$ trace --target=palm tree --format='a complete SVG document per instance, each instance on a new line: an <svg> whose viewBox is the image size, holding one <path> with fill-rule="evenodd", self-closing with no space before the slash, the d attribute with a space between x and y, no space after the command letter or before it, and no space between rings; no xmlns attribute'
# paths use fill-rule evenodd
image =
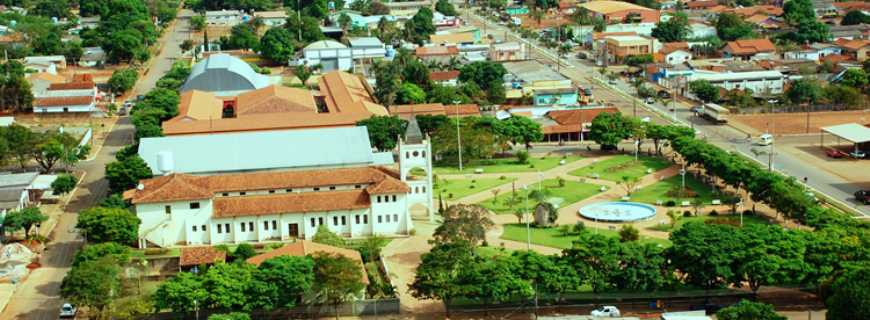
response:
<svg viewBox="0 0 870 320"><path fill-rule="evenodd" d="M572 50L572 46L566 43L563 43L562 45L558 47L557 67L557 72L560 72L561 61L562 57L571 52Z"/></svg>

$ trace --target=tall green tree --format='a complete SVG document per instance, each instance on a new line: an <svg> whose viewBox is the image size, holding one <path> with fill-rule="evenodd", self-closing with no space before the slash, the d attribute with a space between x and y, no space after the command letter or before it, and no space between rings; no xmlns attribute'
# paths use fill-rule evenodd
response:
<svg viewBox="0 0 870 320"><path fill-rule="evenodd" d="M29 233L33 225L39 224L47 220L49 218L42 213L38 207L27 207L22 209L9 212L3 220L3 226L6 231L13 231L23 229L25 233L25 236L29 236Z"/></svg>
<svg viewBox="0 0 870 320"><path fill-rule="evenodd" d="M106 174L106 178L109 182L110 193L120 193L127 190L135 188L138 184L140 180L151 178L152 176L151 170L145 162L138 155L134 155L122 160L108 163L105 170Z"/></svg>
<svg viewBox="0 0 870 320"><path fill-rule="evenodd" d="M229 37L225 39L222 39L222 47L228 49L256 49L259 42L257 35L253 27L249 24L237 24L231 28Z"/></svg>
<svg viewBox="0 0 870 320"><path fill-rule="evenodd" d="M129 262L131 250L128 246L112 242L105 242L86 246L76 253L72 264L74 268L86 262L96 261L106 257L111 257L119 265L123 265Z"/></svg>
<svg viewBox="0 0 870 320"><path fill-rule="evenodd" d="M259 49L266 58L277 63L284 63L292 57L294 51L295 41L293 35L286 29L279 27L274 27L267 31L260 40Z"/></svg>
<svg viewBox="0 0 870 320"><path fill-rule="evenodd" d="M865 87L868 83L868 75L863 69L857 68L851 68L846 70L841 81L841 84L850 87L861 88Z"/></svg>
<svg viewBox="0 0 870 320"><path fill-rule="evenodd" d="M425 91L416 85L412 83L404 82L400 87L397 100L399 104L418 104L426 102L426 95Z"/></svg>
<svg viewBox="0 0 870 320"><path fill-rule="evenodd" d="M258 298L253 301L254 307L269 310L277 308L291 308L301 301L303 296L312 286L314 282L314 261L309 257L280 256L263 261L258 267L258 271L254 275L254 282L251 287L252 291Z"/></svg>
<svg viewBox="0 0 870 320"><path fill-rule="evenodd" d="M404 135L405 132L406 122L395 116L372 116L371 118L359 121L357 125L366 127L368 131L370 141L373 147L383 151L394 149L396 147L398 138Z"/></svg>
<svg viewBox="0 0 870 320"><path fill-rule="evenodd" d="M722 320L786 320L787 318L777 314L771 305L759 302L754 302L746 300L742 300L738 303L720 310L716 313L716 318Z"/></svg>
<svg viewBox="0 0 870 320"><path fill-rule="evenodd" d="M339 319L338 308L341 304L347 301L352 300L361 293L365 286L362 281L364 275L360 263L338 254L318 253L312 256L314 263L314 282L311 289L315 300L323 303L327 303L333 306L336 319Z"/></svg>
<svg viewBox="0 0 870 320"><path fill-rule="evenodd" d="M113 72L108 82L108 84L113 93L119 94L127 91L133 88L138 78L138 72L136 69L128 68L123 69L118 69Z"/></svg>
<svg viewBox="0 0 870 320"><path fill-rule="evenodd" d="M673 244L669 251L669 257L676 267L685 277L685 282L708 289L720 287L727 283L728 279L732 279L736 276L735 271L731 266L734 257L737 252L743 249L744 240L741 233L737 232L734 227L726 225L709 224L690 222L671 234L670 238Z"/></svg>
<svg viewBox="0 0 870 320"><path fill-rule="evenodd" d="M709 82L705 80L696 80L689 83L689 88L690 92L701 100L706 103L718 101L719 97L719 88L713 85Z"/></svg>
<svg viewBox="0 0 870 320"><path fill-rule="evenodd" d="M444 302L448 318L450 314L450 305L457 298L467 295L467 288L458 284L459 276L463 269L476 259L471 245L466 242L455 242L453 243L436 243L429 252L425 253L421 256L421 261L417 268L415 278L409 287L412 295L420 299L437 299Z"/></svg>
<svg viewBox="0 0 870 320"><path fill-rule="evenodd" d="M627 119L620 113L601 113L592 120L589 134L591 139L600 145L602 149L614 150L620 142L631 137L633 132L632 122Z"/></svg>
<svg viewBox="0 0 870 320"><path fill-rule="evenodd" d="M496 132L512 142L516 144L523 144L528 148L532 142L537 142L543 140L543 132L539 123L536 122L527 117L519 116L514 116L507 119L500 121L498 126L496 126Z"/></svg>
<svg viewBox="0 0 870 320"><path fill-rule="evenodd" d="M106 307L112 304L113 300L121 294L119 276L121 271L115 260L110 257L106 257L99 260L85 262L71 269L65 276L60 287L60 292L61 296L74 305L81 307L87 307L92 310L97 314L102 314Z"/></svg>
<svg viewBox="0 0 870 320"><path fill-rule="evenodd" d="M792 81L791 85L785 94L786 98L792 103L796 104L811 103L811 104L817 102L821 97L821 87L815 79L804 78Z"/></svg>
<svg viewBox="0 0 870 320"><path fill-rule="evenodd" d="M861 11L857 10L851 10L841 19L841 25L855 25L865 23L870 23L870 15L865 14Z"/></svg>
<svg viewBox="0 0 870 320"><path fill-rule="evenodd" d="M288 16L288 17L284 27L296 40L295 45L299 48L303 47L312 42L313 42L327 38L326 37L320 28L320 20L314 17L306 15L302 15L300 19L293 11Z"/></svg>
<svg viewBox="0 0 870 320"><path fill-rule="evenodd" d="M79 215L76 227L81 230L89 241L98 242L115 242L128 245L132 245L137 242L138 232L138 228L141 222L139 218L128 210L121 208L92 207L83 211Z"/></svg>
<svg viewBox="0 0 870 320"><path fill-rule="evenodd" d="M870 268L865 264L844 273L836 278L830 287L830 291L825 299L825 303L828 309L826 317L832 320L861 319L865 318L870 312L870 304L866 303L870 300Z"/></svg>
<svg viewBox="0 0 870 320"><path fill-rule="evenodd" d="M442 213L443 219L442 224L437 227L432 237L436 243L446 243L465 242L473 246L475 246L484 241L487 230L493 227L494 223L488 218L489 211L478 205L455 204L448 207L446 211Z"/></svg>
<svg viewBox="0 0 870 320"><path fill-rule="evenodd" d="M152 296L154 306L158 309L169 309L175 312L186 312L193 311L195 307L204 305L208 298L209 294L203 283L203 278L195 275L189 272L180 272L174 277L160 284L160 285Z"/></svg>
<svg viewBox="0 0 870 320"><path fill-rule="evenodd" d="M652 32L651 36L663 42L677 42L684 41L690 32L688 18L684 13L678 12L671 17L668 21L662 22L658 22Z"/></svg>
<svg viewBox="0 0 870 320"><path fill-rule="evenodd" d="M208 305L215 308L240 310L248 310L251 302L254 297L250 297L246 294L252 284L257 269L252 264L242 263L218 263L208 268L203 277L203 286L208 293Z"/></svg>
<svg viewBox="0 0 870 320"><path fill-rule="evenodd" d="M755 34L753 30L752 24L745 21L738 15L731 13L723 13L718 16L715 25L718 37L725 41L732 41L740 39L752 38Z"/></svg>
<svg viewBox="0 0 870 320"><path fill-rule="evenodd" d="M417 11L417 12L411 19L407 21L404 27L405 33L405 39L416 44L421 45L428 40L430 35L435 33L436 29L433 23L433 11L428 7L423 7Z"/></svg>
<svg viewBox="0 0 870 320"><path fill-rule="evenodd" d="M381 61L374 64L374 71L376 83L374 95L378 100L378 102L388 108L393 105L397 98L401 83L399 66L395 63L386 61Z"/></svg>

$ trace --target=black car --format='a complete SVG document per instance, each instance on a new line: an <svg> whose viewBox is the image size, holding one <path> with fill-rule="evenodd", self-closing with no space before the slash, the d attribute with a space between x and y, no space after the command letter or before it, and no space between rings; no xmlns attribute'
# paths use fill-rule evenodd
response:
<svg viewBox="0 0 870 320"><path fill-rule="evenodd" d="M870 190L860 190L854 193L854 195L856 199L856 201L860 202L866 205L870 203Z"/></svg>
<svg viewBox="0 0 870 320"><path fill-rule="evenodd" d="M665 99L669 99L671 98L671 94L667 91L665 90L661 90L657 93L660 98Z"/></svg>

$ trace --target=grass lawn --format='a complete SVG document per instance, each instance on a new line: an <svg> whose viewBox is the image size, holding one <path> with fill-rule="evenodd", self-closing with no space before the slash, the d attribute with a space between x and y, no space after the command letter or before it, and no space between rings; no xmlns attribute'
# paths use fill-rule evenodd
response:
<svg viewBox="0 0 870 320"><path fill-rule="evenodd" d="M574 240L578 239L578 236L574 234L570 235L563 235L558 229L558 227L546 228L532 228L531 229L531 242L534 244L563 249L571 248ZM527 232L524 224L506 224L501 239L523 242L527 242ZM610 237L619 237L618 232L605 229L595 228L587 226L587 232L595 232ZM642 236L639 241L643 243L647 242L666 246L670 246L670 242L665 239L654 238Z"/></svg>
<svg viewBox="0 0 870 320"><path fill-rule="evenodd" d="M512 250L507 249L498 247L488 246L484 247L482 246L474 249L477 254L482 257L487 258L504 255L511 255Z"/></svg>
<svg viewBox="0 0 870 320"><path fill-rule="evenodd" d="M599 193L599 186L592 184L566 180L564 186L560 187L556 179L543 180L543 188L548 199L555 198L561 198L560 208L577 202ZM523 190L521 185L517 187L516 201L512 207L505 202L512 197L510 191L500 193L496 198L482 201L479 204L499 214L512 214L517 210L523 208L526 196L530 191L538 189L538 184L527 185L528 190ZM530 207L536 204L533 199L529 199L528 204Z"/></svg>
<svg viewBox="0 0 870 320"><path fill-rule="evenodd" d="M602 179L612 181L621 181L622 177L626 176L639 178L647 175L647 170L651 168L653 172L669 167L671 163L664 159L655 157L641 156L636 163L633 155L619 155L608 159L594 163L574 171L570 172L571 175L583 177L592 177L595 173Z"/></svg>
<svg viewBox="0 0 870 320"><path fill-rule="evenodd" d="M524 172L546 171L559 165L559 162L564 159L567 164L581 159L581 157L572 155L564 157L560 156L547 156L531 155L528 164L518 164L515 157L472 161L470 164L464 165L462 173L472 174L478 168L483 169L483 173L501 173ZM460 172L457 167L451 166L439 166L434 168L433 172L436 174L459 174Z"/></svg>
<svg viewBox="0 0 870 320"><path fill-rule="evenodd" d="M668 190L679 190L682 183L682 177L678 175L668 178L656 183L637 190L631 196L632 201L655 204L657 200L661 200L663 204L669 200L673 200L678 205L684 200L692 202L696 199L700 199L705 204L710 204L713 199L720 199L724 203L724 197L713 194L709 185L703 183L692 176L687 174L685 179L687 189L697 194L695 198L687 198L680 199L676 197L672 197L668 195Z"/></svg>
<svg viewBox="0 0 870 320"><path fill-rule="evenodd" d="M649 227L647 229L666 232L671 232L680 228L687 223L693 221L698 221L717 220L717 222L739 225L740 221L739 215L726 214L728 215L721 214L717 216L709 216L709 215L689 217L682 217L678 220L673 229L672 229L670 224L657 225ZM765 218L753 215L743 215L743 225L756 224L769 224L770 222Z"/></svg>
<svg viewBox="0 0 870 320"><path fill-rule="evenodd" d="M495 178L480 178L472 177L472 179L439 179L434 185L437 194L439 192L443 194L444 199L448 200L459 199L469 195L490 189L494 187L514 181L517 178L509 177L505 177L505 179Z"/></svg>

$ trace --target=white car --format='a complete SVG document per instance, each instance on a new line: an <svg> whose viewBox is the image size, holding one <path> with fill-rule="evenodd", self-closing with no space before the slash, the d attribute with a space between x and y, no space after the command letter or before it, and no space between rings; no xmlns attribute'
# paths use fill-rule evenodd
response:
<svg viewBox="0 0 870 320"><path fill-rule="evenodd" d="M75 318L78 309L71 304L69 303L65 303L61 306L59 314L60 319L61 318Z"/></svg>
<svg viewBox="0 0 870 320"><path fill-rule="evenodd" d="M618 317L622 316L620 311L617 307L613 306L603 306L596 309L591 312L591 316L596 317Z"/></svg>

